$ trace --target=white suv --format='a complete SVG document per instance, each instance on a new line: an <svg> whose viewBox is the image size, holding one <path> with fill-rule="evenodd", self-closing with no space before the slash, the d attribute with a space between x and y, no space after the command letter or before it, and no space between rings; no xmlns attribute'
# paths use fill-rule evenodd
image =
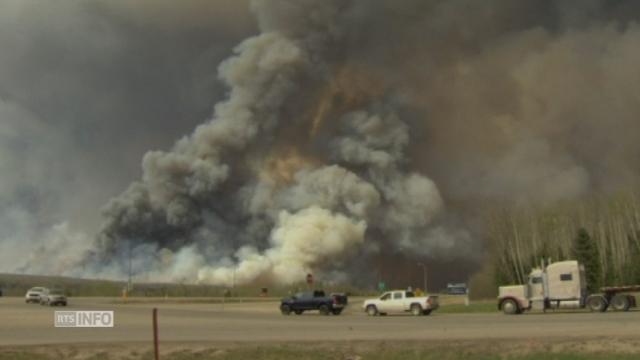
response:
<svg viewBox="0 0 640 360"><path fill-rule="evenodd" d="M67 306L67 298L62 290L56 289L50 290L45 288L45 292L42 293L40 299L40 304L43 305L55 306L59 305L63 306Z"/></svg>
<svg viewBox="0 0 640 360"><path fill-rule="evenodd" d="M26 292L25 298L25 302L28 303L40 303L41 297L48 289L44 287L34 287L30 289Z"/></svg>

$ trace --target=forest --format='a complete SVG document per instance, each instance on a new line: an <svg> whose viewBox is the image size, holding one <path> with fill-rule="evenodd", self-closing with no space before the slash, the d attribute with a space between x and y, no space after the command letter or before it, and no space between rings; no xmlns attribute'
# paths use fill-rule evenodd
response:
<svg viewBox="0 0 640 360"><path fill-rule="evenodd" d="M619 194L604 196L596 196L538 207L530 206L494 207L494 210L486 212L487 238L491 272L497 285L524 283L531 269L539 266L544 261L548 262L575 259L585 265L589 290L593 292L604 286L640 284L640 198L637 193L628 192Z"/></svg>

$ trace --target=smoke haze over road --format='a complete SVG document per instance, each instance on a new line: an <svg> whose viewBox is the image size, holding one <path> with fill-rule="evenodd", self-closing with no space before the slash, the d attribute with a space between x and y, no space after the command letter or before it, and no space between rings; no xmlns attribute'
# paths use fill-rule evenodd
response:
<svg viewBox="0 0 640 360"><path fill-rule="evenodd" d="M370 1L284 0L216 3L192 0L184 3L68 2L43 6L25 0L0 3L0 47L13 50L0 54L0 168L4 174L0 182L0 270L38 272L53 268L60 273L120 277L131 253L135 269L159 280L186 280L217 284L265 282L290 284L301 280L308 271L335 281L354 281L353 273L368 281L378 276L380 257L466 263L453 273L461 276L482 260L482 231L477 212L488 200L512 204L547 203L626 188L638 182L640 93L639 4L632 1Z"/></svg>

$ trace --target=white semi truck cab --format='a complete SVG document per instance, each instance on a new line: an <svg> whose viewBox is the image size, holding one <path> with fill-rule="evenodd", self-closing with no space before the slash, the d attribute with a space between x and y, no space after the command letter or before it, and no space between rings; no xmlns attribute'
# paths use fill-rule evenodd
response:
<svg viewBox="0 0 640 360"><path fill-rule="evenodd" d="M640 290L640 286L607 287L601 289L603 293L599 294L588 294L584 267L575 260L556 262L545 267L537 268L532 270L525 285L500 286L497 307L506 314L520 314L528 310L544 310L563 307L581 308L588 307L591 311L605 312L611 305L614 310L627 311L632 307L636 307L636 300L634 296L624 293Z"/></svg>

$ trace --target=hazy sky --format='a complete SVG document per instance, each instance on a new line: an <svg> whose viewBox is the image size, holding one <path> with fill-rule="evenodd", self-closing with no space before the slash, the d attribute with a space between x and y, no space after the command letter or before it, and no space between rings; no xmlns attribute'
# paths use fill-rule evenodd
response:
<svg viewBox="0 0 640 360"><path fill-rule="evenodd" d="M36 225L72 219L78 226L90 229L97 224L100 207L140 174L140 159L149 149L168 148L178 137L188 133L212 113L213 104L223 97L225 90L217 80L216 68L240 40L255 31L254 20L250 17L244 1L180 1L180 7L173 1L103 1L59 1L1 0L0 6L0 192L0 235L5 235L13 212L37 213Z"/></svg>
<svg viewBox="0 0 640 360"><path fill-rule="evenodd" d="M640 61L640 2L620 0L490 0L405 1L355 0L337 4L341 10L327 29L341 34L340 48L310 53L320 64L327 83L336 82L345 71L351 81L347 93L363 92L369 98L377 86L392 100L404 125L411 128L406 157L407 172L418 172L433 180L444 201L444 217L474 223L474 207L486 199L548 202L579 197L597 191L613 191L637 182L639 171ZM246 0L203 0L92 0L78 1L0 0L0 263L15 254L25 254L52 225L68 221L73 228L95 235L101 222L100 209L141 175L141 160L148 150L165 150L211 116L215 104L229 95L218 77L217 67L243 39L259 33L278 32L286 40L304 34L306 23L323 20L325 4L304 0L310 13L300 12L300 2L283 0L256 1L253 15ZM301 108L321 91L300 87L290 98L300 97ZM329 165L333 157L306 151ZM327 139L336 129L326 126ZM477 239L474 227L467 229Z"/></svg>
<svg viewBox="0 0 640 360"><path fill-rule="evenodd" d="M96 230L100 220L100 210L109 198L119 193L140 174L140 160L149 149L168 148L179 137L186 134L211 114L214 103L224 96L225 90L217 79L216 68L240 40L256 31L245 1L223 0L211 1L189 0L177 2L160 0L136 1L64 1L0 0L0 253L9 256L33 246L42 231L57 223L69 221L77 228L91 232Z"/></svg>

